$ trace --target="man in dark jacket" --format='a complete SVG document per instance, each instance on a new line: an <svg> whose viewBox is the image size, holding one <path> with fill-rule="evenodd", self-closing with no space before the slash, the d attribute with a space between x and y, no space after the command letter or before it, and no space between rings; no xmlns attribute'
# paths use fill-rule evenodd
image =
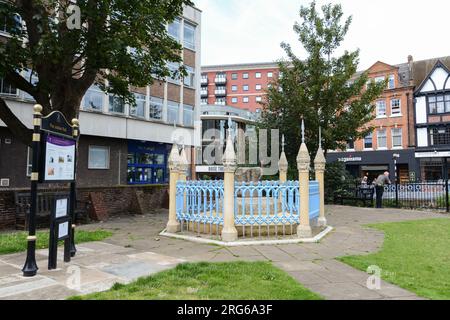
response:
<svg viewBox="0 0 450 320"><path fill-rule="evenodd" d="M384 174L379 175L378 178L374 181L376 192L376 208L382 208L382 199L384 190L384 186L387 184L391 184L391 182L389 178L389 172L385 171Z"/></svg>

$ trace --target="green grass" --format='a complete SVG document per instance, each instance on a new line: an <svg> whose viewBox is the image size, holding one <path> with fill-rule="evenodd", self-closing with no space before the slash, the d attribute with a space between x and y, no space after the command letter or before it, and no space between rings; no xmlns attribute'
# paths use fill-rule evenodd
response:
<svg viewBox="0 0 450 320"><path fill-rule="evenodd" d="M13 232L11 233L0 233L0 255L21 252L27 250L27 240L26 240L28 233L24 232ZM75 234L75 242L79 243L95 241L100 241L111 236L112 232L107 231L103 230L89 231L77 230ZM49 240L49 231L38 231L37 234L37 238L36 249L43 249L48 248Z"/></svg>
<svg viewBox="0 0 450 320"><path fill-rule="evenodd" d="M280 300L284 299L291 300L318 300L323 298L302 286L286 273L267 262L243 262L221 263L203 263L192 263L180 264L176 268L158 273L152 276L141 278L134 282L127 285L116 284L108 291L82 296L73 297L70 299L101 300L205 300L211 299L224 300L255 300L259 299Z"/></svg>
<svg viewBox="0 0 450 320"><path fill-rule="evenodd" d="M365 272L369 266L376 265L382 269L382 279L415 293L420 296L431 299L450 299L450 219L432 219L426 220L370 225L368 226L385 232L385 240L381 250L377 253L365 255L341 257L339 260Z"/></svg>

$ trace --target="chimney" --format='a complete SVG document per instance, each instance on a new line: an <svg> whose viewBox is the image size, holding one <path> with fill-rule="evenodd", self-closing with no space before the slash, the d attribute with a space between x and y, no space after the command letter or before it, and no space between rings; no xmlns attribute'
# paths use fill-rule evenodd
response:
<svg viewBox="0 0 450 320"><path fill-rule="evenodd" d="M413 77L414 79L413 72L413 64L414 62L413 57L412 55L408 55L408 59L409 75L409 83L411 87L413 84Z"/></svg>

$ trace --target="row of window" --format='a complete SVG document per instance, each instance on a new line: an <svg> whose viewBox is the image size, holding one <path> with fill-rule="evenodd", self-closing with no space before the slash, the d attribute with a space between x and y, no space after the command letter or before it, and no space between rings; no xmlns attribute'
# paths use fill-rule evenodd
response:
<svg viewBox="0 0 450 320"><path fill-rule="evenodd" d="M391 116L401 116L401 100L399 99L390 99ZM378 118L387 116L387 110L386 101L384 100L378 100L376 103L376 114Z"/></svg>
<svg viewBox="0 0 450 320"><path fill-rule="evenodd" d="M217 105L226 105L226 98L216 98L215 103ZM248 103L250 102L250 98L248 96L245 96L241 98L243 103ZM237 97L232 97L231 99L231 103L233 104L237 104L239 102L239 98ZM207 105L208 103L208 98L202 98L201 100L201 104L203 105ZM256 96L254 101L258 103L263 101L261 96Z"/></svg>
<svg viewBox="0 0 450 320"><path fill-rule="evenodd" d="M226 73L221 72L217 72L215 78L218 79L226 79L227 76ZM242 73L242 79L249 79L250 75L249 71L244 73ZM262 73L260 72L255 72L254 75L256 79L261 79L262 77ZM237 80L238 78L238 73L232 73L231 75L231 79L233 80ZM267 78L273 78L273 72L266 72ZM207 74L202 74L201 77L202 79L207 80L208 78Z"/></svg>
<svg viewBox="0 0 450 320"><path fill-rule="evenodd" d="M388 149L387 140L387 129L378 129L376 132L377 145L377 149ZM392 128L391 130L392 148L402 148L402 128ZM364 139L364 149L370 150L373 149L373 133L369 133ZM347 143L347 150L353 150L355 149L353 140Z"/></svg>
<svg viewBox="0 0 450 320"><path fill-rule="evenodd" d="M186 69L187 74L183 79L183 83L184 85L192 88L195 87L195 69L189 66L185 65L184 64L185 71ZM169 63L168 64L168 68L172 74L173 73L175 72L180 68L180 64L175 62L171 62ZM166 81L177 84L180 84L180 78L181 77L172 75L173 76L168 77Z"/></svg>
<svg viewBox="0 0 450 320"><path fill-rule="evenodd" d="M429 113L431 114L450 113L450 94L442 94L438 95L428 96L428 103Z"/></svg>
<svg viewBox="0 0 450 320"><path fill-rule="evenodd" d="M196 26L184 20L183 23L183 43L184 47L189 48L187 49L195 50L195 38ZM181 25L181 19L178 18L168 25L168 34L174 39L179 42L181 41L181 34L182 30Z"/></svg>
<svg viewBox="0 0 450 320"><path fill-rule="evenodd" d="M260 84L256 84L255 86L255 90L259 91L262 90L262 85ZM233 92L237 92L238 91L238 87L237 85L233 85L232 84L231 89ZM243 85L242 88L243 91L249 91L249 85Z"/></svg>
<svg viewBox="0 0 450 320"><path fill-rule="evenodd" d="M104 109L105 97L108 97L108 111L112 113L125 114L126 110L124 100L112 95L107 95L96 86L92 86L86 93L82 102L82 108L89 110L94 110L103 112ZM151 119L160 120L162 119L163 105L163 99L150 96L148 103L148 117ZM130 106L129 115L144 118L146 117L145 112L147 104L147 98L144 94L134 93L136 102L136 106ZM180 103L168 100L167 103L167 123L179 123L179 117ZM184 104L183 107L183 125L188 126L193 126L193 120L194 106Z"/></svg>
<svg viewBox="0 0 450 320"><path fill-rule="evenodd" d="M388 76L387 81L387 89L394 89L395 87L395 76L392 74ZM387 79L383 76L379 76L381 77L376 77L372 79L368 80L366 87L367 89L367 85L373 81L376 83L379 83L384 81Z"/></svg>

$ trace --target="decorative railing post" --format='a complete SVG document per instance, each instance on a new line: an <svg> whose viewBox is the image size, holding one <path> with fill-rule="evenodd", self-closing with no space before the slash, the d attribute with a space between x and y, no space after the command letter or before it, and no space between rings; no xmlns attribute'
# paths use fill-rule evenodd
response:
<svg viewBox="0 0 450 320"><path fill-rule="evenodd" d="M167 232L174 233L180 231L180 224L176 218L176 185L179 178L180 172L180 158L177 144L175 142L172 146L172 149L169 158L170 181L169 182L169 220L166 227Z"/></svg>
<svg viewBox="0 0 450 320"><path fill-rule="evenodd" d="M314 162L315 173L315 177L318 182L319 186L320 202L319 207L320 209L318 221L318 226L327 226L327 221L325 217L325 213L324 190L324 175L326 163L326 160L321 146L319 146Z"/></svg>
<svg viewBox="0 0 450 320"><path fill-rule="evenodd" d="M284 142L284 136L283 134L282 141L282 152L278 163L279 169L279 179L281 183L283 183L287 182L287 178L288 164L287 158L285 154L284 147L285 143Z"/></svg>
<svg viewBox="0 0 450 320"><path fill-rule="evenodd" d="M237 167L237 163L236 156L230 130L229 129L225 152L223 157L224 175L224 223L221 235L222 235L222 240L227 242L236 241L238 238L238 234L237 230L235 226L234 208L235 204L234 201L235 185L235 172Z"/></svg>
<svg viewBox="0 0 450 320"><path fill-rule="evenodd" d="M310 226L309 207L309 181L310 159L309 153L307 147L305 143L304 132L304 122L302 119L302 143L297 156L297 166L299 174L299 185L300 199L299 206L300 222L297 228L297 234L299 238L308 238L312 236L312 231Z"/></svg>
<svg viewBox="0 0 450 320"><path fill-rule="evenodd" d="M189 168L189 162L185 151L185 147L184 144L180 154L179 171L179 176L178 181L186 182L187 180L187 171ZM183 195L184 203L183 201L184 207L182 208L186 208L186 192L184 192L184 197Z"/></svg>

